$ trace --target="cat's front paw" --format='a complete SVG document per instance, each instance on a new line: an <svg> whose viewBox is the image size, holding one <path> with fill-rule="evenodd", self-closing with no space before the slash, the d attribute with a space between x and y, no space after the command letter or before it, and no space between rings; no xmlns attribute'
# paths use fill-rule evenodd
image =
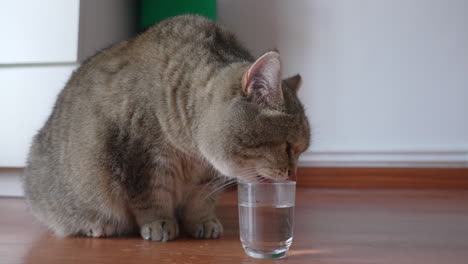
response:
<svg viewBox="0 0 468 264"><path fill-rule="evenodd" d="M179 229L177 221L174 219L161 219L152 222L148 224L144 224L140 229L140 232L143 239L147 240L164 242L175 239L179 233Z"/></svg>
<svg viewBox="0 0 468 264"><path fill-rule="evenodd" d="M213 218L194 225L189 228L189 231L191 235L195 238L202 239L212 239L221 237L223 233L223 227L219 220L217 218Z"/></svg>

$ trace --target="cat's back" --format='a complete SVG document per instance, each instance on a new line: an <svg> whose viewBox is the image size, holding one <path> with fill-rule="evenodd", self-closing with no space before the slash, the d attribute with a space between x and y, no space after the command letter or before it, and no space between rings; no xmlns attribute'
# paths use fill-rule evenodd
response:
<svg viewBox="0 0 468 264"><path fill-rule="evenodd" d="M180 15L162 21L152 26L134 38L113 45L99 52L87 60L75 71L57 99L53 112L39 134L50 137L69 137L67 132L74 133L76 129L68 129L73 124L80 125L94 116L109 117L113 119L125 114L128 109L119 106L126 106L130 102L136 104L158 91L160 97L164 97L168 91L181 84L182 79L191 85L200 84L217 68L239 61L252 61L253 57L237 40L233 34L213 21L198 15Z"/></svg>
<svg viewBox="0 0 468 264"><path fill-rule="evenodd" d="M224 28L213 21L204 17L196 15L179 15L159 22L150 27L136 38L136 42L144 43L149 40L150 44L159 44L165 46L173 46L188 45L188 46L202 43L207 44L214 41L216 37L223 38L234 38L234 35L226 30Z"/></svg>
<svg viewBox="0 0 468 264"><path fill-rule="evenodd" d="M71 90L74 98L84 94L92 98L100 98L100 92L107 93L106 88L114 90L134 85L126 82L130 79L169 84L179 79L180 75L190 72L194 73L192 77L200 77L199 69L206 69L206 72L236 62L251 62L255 59L250 53L237 39L235 35L213 21L204 17L196 15L180 15L162 21L153 25L133 39L123 41L103 50L83 63L74 75L65 89ZM114 83L120 83L122 87L115 87Z"/></svg>
<svg viewBox="0 0 468 264"><path fill-rule="evenodd" d="M220 28L215 22L204 17L196 15L179 15L162 21L151 26L139 36L156 41L166 42L178 44L181 39L189 40L200 40L210 35L215 28Z"/></svg>
<svg viewBox="0 0 468 264"><path fill-rule="evenodd" d="M184 85L189 90L194 85L202 86L216 68L238 61L252 61L253 57L236 39L234 35L213 21L198 15L182 15L170 18L153 25L133 39L123 41L101 51L87 60L75 71L57 99L53 112L46 123L35 138L30 155L32 166L36 157L49 157L57 161L58 149L62 149L69 138L89 140L88 131L101 129L106 120L123 124L132 106L139 106L148 98L160 101L159 107L166 111L164 102L170 101L171 91L174 87Z"/></svg>
<svg viewBox="0 0 468 264"><path fill-rule="evenodd" d="M255 59L251 55L236 38L235 35L213 21L198 15L182 15L167 19L149 28L134 40L129 50L131 52L139 57L149 59L154 58L153 62L160 63L165 66L170 62L182 64L192 62L199 65L206 64L228 64L237 61L252 61Z"/></svg>
<svg viewBox="0 0 468 264"><path fill-rule="evenodd" d="M195 15L182 15L167 19L150 27L134 38L117 43L100 51L83 62L79 68L74 72L57 99L55 108L49 121L51 121L58 116L58 112L66 112L83 113L90 109L118 105L125 96L130 96L130 87L135 87L135 82L139 79L139 86L146 86L155 79L164 83L177 79L174 72L190 65L194 68L204 62L208 63L223 60L212 56L214 51L226 54L220 46L224 46L219 39L235 41L234 35L226 31L209 19ZM250 57L249 53L245 51L244 57ZM145 88L140 88L140 92L145 92ZM51 122L45 126L49 126Z"/></svg>

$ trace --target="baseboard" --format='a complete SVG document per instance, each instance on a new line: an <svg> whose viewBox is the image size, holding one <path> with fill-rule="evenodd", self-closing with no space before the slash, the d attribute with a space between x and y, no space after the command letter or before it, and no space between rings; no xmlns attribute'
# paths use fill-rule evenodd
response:
<svg viewBox="0 0 468 264"><path fill-rule="evenodd" d="M306 168L299 168L296 181L298 186L312 188L325 188L364 189L435 189L444 190L453 189L468 190L468 168L355 168L357 167L349 168L331 168L310 167Z"/></svg>
<svg viewBox="0 0 468 264"><path fill-rule="evenodd" d="M468 147L455 147L440 149L426 149L417 147L402 149L381 148L371 149L359 149L355 148L351 149L329 150L315 150L302 154L299 163L300 167L363 167L410 168L468 168Z"/></svg>
<svg viewBox="0 0 468 264"><path fill-rule="evenodd" d="M0 196L15 197L20 197L24 195L21 182L21 176L23 172L23 168L0 168Z"/></svg>
<svg viewBox="0 0 468 264"><path fill-rule="evenodd" d="M320 188L367 189L461 189L468 190L468 168L355 168L333 167L328 168L312 167L303 167L298 170L297 182L299 187L316 188ZM19 197L23 196L23 192L20 180L22 169L0 169L0 196Z"/></svg>
<svg viewBox="0 0 468 264"><path fill-rule="evenodd" d="M330 150L316 150L304 153L301 157L299 164L301 168L298 173L298 185L307 187L320 188L376 188L399 189L468 189L468 146L451 146L443 148L426 148L415 146L401 148L382 147L371 149L362 149L355 147Z"/></svg>

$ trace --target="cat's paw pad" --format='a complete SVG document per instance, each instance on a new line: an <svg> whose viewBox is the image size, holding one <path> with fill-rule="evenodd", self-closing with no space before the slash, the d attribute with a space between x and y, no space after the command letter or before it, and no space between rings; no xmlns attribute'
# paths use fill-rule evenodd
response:
<svg viewBox="0 0 468 264"><path fill-rule="evenodd" d="M177 223L175 219L160 219L144 225L140 227L140 232L143 239L147 240L164 242L175 239L179 233L179 228Z"/></svg>
<svg viewBox="0 0 468 264"><path fill-rule="evenodd" d="M213 218L198 224L193 230L191 233L192 236L199 239L212 239L221 237L223 233L223 227L219 220L217 218Z"/></svg>

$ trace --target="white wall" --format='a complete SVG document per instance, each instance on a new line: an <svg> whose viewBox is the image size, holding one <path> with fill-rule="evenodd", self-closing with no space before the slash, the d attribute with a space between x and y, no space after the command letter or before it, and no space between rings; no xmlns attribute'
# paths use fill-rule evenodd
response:
<svg viewBox="0 0 468 264"><path fill-rule="evenodd" d="M278 48L283 58L285 76L300 72L305 80L300 95L305 105L313 127L313 143L309 152L302 156L302 166L468 166L468 4L466 0L218 0L218 20L234 32L257 55L272 48ZM54 49L47 49L47 53L32 53L41 55L52 54L40 59L21 59L13 63L40 63L7 65L10 61L0 61L0 167L23 167L30 139L48 115L56 95L75 66L75 54L71 61L65 54L56 60ZM18 178L22 169L0 169L0 194L21 195ZM68 4L73 15L71 29L77 24L75 1ZM56 0L48 0L49 4L61 4ZM15 13L11 8L1 14ZM59 12L52 20L64 14ZM17 49L16 54L26 54ZM23 12L28 19L32 18Z"/></svg>
<svg viewBox="0 0 468 264"><path fill-rule="evenodd" d="M468 166L468 0L296 0L292 1L274 0L218 0L218 20L235 32L242 41L257 55L271 48L278 48L282 56L285 76L300 72L304 80L300 95L305 105L313 127L313 143L308 154L302 156L302 165L363 166Z"/></svg>

